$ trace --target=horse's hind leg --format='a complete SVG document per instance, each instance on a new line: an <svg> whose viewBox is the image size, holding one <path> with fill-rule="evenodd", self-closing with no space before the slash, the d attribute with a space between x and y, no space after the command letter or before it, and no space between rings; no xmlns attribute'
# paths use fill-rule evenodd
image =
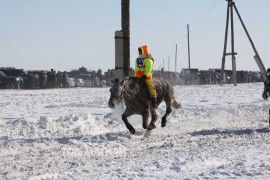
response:
<svg viewBox="0 0 270 180"><path fill-rule="evenodd" d="M164 116L162 117L161 126L161 127L165 127L167 122L167 116L172 112L171 103L171 99L170 98L166 100L165 101L167 107L166 108L166 112Z"/></svg>
<svg viewBox="0 0 270 180"><path fill-rule="evenodd" d="M156 128L155 123L157 119L158 116L157 115L155 109L151 109L151 121L148 127L148 130L152 130L152 129Z"/></svg>
<svg viewBox="0 0 270 180"><path fill-rule="evenodd" d="M136 133L135 132L135 130L131 124L129 123L127 118L135 113L132 113L128 110L126 109L124 113L122 115L122 119L124 122L127 128L131 133L132 134Z"/></svg>

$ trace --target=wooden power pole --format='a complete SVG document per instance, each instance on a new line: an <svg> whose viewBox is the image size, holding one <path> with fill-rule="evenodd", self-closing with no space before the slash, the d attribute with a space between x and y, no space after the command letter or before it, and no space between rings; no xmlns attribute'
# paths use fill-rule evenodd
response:
<svg viewBox="0 0 270 180"><path fill-rule="evenodd" d="M177 43L176 45L175 58L175 74L177 71Z"/></svg>
<svg viewBox="0 0 270 180"><path fill-rule="evenodd" d="M130 5L130 0L121 0L121 9L122 15L121 13L122 30L118 31L115 32L115 76L120 79L122 79L125 77L129 76L130 62L130 15L129 11Z"/></svg>
<svg viewBox="0 0 270 180"><path fill-rule="evenodd" d="M130 62L130 0L123 0L121 1L122 11L122 21L123 39L123 44L124 64L123 71L124 69L124 75L125 77L129 76Z"/></svg>
<svg viewBox="0 0 270 180"><path fill-rule="evenodd" d="M188 60L189 68L190 82L189 80L191 86L191 77L192 77L191 73L190 58L190 39L189 35L190 31L189 28L189 24L187 24L187 30L188 44Z"/></svg>
<svg viewBox="0 0 270 180"><path fill-rule="evenodd" d="M266 80L265 74L266 72L266 70L264 66L252 40L242 19L236 7L235 2L232 1L234 0L225 0L228 1L227 10L226 26L225 31L225 38L223 54L222 60L221 73L220 85L222 85L224 82L224 76L225 62L226 56L231 55L232 57L232 66L234 83L235 87L237 85L237 81L236 64L236 60L235 55L237 55L237 54L234 49L234 32L233 9L235 10L242 25L255 53L255 54L254 58L263 76L264 80ZM229 18L231 21L231 53L226 53L227 47L228 30L229 26Z"/></svg>
<svg viewBox="0 0 270 180"><path fill-rule="evenodd" d="M168 56L168 73L170 70L170 56Z"/></svg>
<svg viewBox="0 0 270 180"><path fill-rule="evenodd" d="M189 28L189 24L187 24L187 30L188 44L188 57L189 71L190 69L190 43L189 32L190 32Z"/></svg>

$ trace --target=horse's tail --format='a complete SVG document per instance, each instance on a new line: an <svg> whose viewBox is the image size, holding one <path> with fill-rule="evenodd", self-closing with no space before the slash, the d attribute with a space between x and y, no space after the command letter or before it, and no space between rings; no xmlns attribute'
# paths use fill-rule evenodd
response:
<svg viewBox="0 0 270 180"><path fill-rule="evenodd" d="M175 97L173 97L173 100L171 104L172 106L172 108L176 109L180 109L182 107L181 103L178 103L175 99Z"/></svg>

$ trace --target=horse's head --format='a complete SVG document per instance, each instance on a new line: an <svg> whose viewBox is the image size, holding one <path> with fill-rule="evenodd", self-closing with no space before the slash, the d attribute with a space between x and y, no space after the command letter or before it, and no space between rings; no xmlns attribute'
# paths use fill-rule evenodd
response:
<svg viewBox="0 0 270 180"><path fill-rule="evenodd" d="M110 98L108 104L109 107L111 108L115 108L116 106L117 105L122 101L123 97L122 91L123 85L123 81L120 82L118 78L114 79L116 80L111 80L112 84L113 84L111 88L110 89L110 95L111 93Z"/></svg>

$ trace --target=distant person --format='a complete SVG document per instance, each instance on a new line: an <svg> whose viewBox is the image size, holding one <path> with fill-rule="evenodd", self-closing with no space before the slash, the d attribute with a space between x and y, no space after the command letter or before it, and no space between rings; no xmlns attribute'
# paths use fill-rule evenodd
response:
<svg viewBox="0 0 270 180"><path fill-rule="evenodd" d="M154 61L154 60L151 55L148 51L148 47L145 45L138 48L139 56L136 60L135 63L135 71L134 76L137 77L141 78L141 79L146 85L154 108L157 108L156 91L152 78L152 69Z"/></svg>
<svg viewBox="0 0 270 180"><path fill-rule="evenodd" d="M98 69L97 74L97 78L98 76L99 80L102 80L103 79L102 70L100 69Z"/></svg>
<svg viewBox="0 0 270 180"><path fill-rule="evenodd" d="M66 71L64 71L63 74L63 87L65 88L69 87L68 80L68 76Z"/></svg>
<svg viewBox="0 0 270 180"><path fill-rule="evenodd" d="M99 87L100 86L99 81L99 77L97 75L95 78L95 87Z"/></svg>
<svg viewBox="0 0 270 180"><path fill-rule="evenodd" d="M57 87L61 88L63 85L63 77L61 72L59 70L58 73L56 75L56 87Z"/></svg>
<svg viewBox="0 0 270 180"><path fill-rule="evenodd" d="M44 71L42 71L40 77L40 86L42 89L46 88L48 79L47 73Z"/></svg>
<svg viewBox="0 0 270 180"><path fill-rule="evenodd" d="M53 88L54 80L54 71L52 68L50 72L47 72L48 81L49 87L49 88Z"/></svg>

